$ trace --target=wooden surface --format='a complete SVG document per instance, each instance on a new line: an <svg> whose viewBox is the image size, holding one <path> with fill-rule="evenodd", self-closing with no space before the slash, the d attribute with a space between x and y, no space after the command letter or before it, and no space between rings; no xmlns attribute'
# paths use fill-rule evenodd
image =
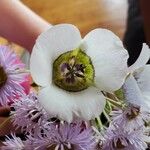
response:
<svg viewBox="0 0 150 150"><path fill-rule="evenodd" d="M122 38L125 30L126 21L127 5L127 0L22 0L23 3L29 7L34 11L53 25L61 23L70 23L75 25L80 29L82 36L83 36L93 29L96 28L106 28L111 30L121 38ZM21 56L23 49L15 45L12 45L16 52ZM4 39L0 38L0 44L5 44L8 42Z"/></svg>
<svg viewBox="0 0 150 150"><path fill-rule="evenodd" d="M127 7L127 0L22 0L23 2L38 14L44 18L48 21L53 24L66 23L71 23L77 26L80 30L83 36L91 30L98 27L107 28L111 30L121 37L122 38L125 28L126 15Z"/></svg>

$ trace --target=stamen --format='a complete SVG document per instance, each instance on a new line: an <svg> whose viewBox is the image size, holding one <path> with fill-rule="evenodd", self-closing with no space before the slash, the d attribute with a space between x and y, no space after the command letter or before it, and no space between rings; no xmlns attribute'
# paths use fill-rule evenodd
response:
<svg viewBox="0 0 150 150"><path fill-rule="evenodd" d="M130 120L134 119L135 118L139 115L140 111L140 107L131 106L129 111L126 115L126 117Z"/></svg>
<svg viewBox="0 0 150 150"><path fill-rule="evenodd" d="M113 147L117 149L124 149L126 146L124 142L123 144L123 142L119 137L116 142L113 142ZM127 141L129 140L125 139L127 143L129 142Z"/></svg>
<svg viewBox="0 0 150 150"><path fill-rule="evenodd" d="M66 77L66 81L67 83L72 84L76 81L75 80L74 74L70 74L70 75Z"/></svg>
<svg viewBox="0 0 150 150"><path fill-rule="evenodd" d="M84 75L77 73L75 73L76 76L82 78L84 78Z"/></svg>
<svg viewBox="0 0 150 150"><path fill-rule="evenodd" d="M72 56L70 60L69 61L69 65L72 67L74 67L76 60L75 56Z"/></svg>
<svg viewBox="0 0 150 150"><path fill-rule="evenodd" d="M85 70L86 66L82 64L76 64L75 66L77 71L82 71L80 72L84 73L84 68Z"/></svg>

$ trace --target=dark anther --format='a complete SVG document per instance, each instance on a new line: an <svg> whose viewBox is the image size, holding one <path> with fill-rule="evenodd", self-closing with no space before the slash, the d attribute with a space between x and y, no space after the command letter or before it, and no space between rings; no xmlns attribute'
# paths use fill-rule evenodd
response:
<svg viewBox="0 0 150 150"><path fill-rule="evenodd" d="M116 142L115 144L113 141L113 147L119 149L124 149L126 147L123 143L119 137ZM127 140L126 138L127 142L129 141Z"/></svg>
<svg viewBox="0 0 150 150"><path fill-rule="evenodd" d="M139 115L140 111L140 108L132 106L131 111L130 109L130 113L129 111L126 115L129 120L131 120L135 118Z"/></svg>
<svg viewBox="0 0 150 150"><path fill-rule="evenodd" d="M75 79L74 74L70 74L70 76L68 77L66 77L66 82L69 83L74 83L75 81Z"/></svg>
<svg viewBox="0 0 150 150"><path fill-rule="evenodd" d="M85 65L81 64L76 64L75 67L77 71L82 71L80 72L84 73Z"/></svg>
<svg viewBox="0 0 150 150"><path fill-rule="evenodd" d="M80 73L75 73L76 76L82 78L84 78L84 75L78 74Z"/></svg>

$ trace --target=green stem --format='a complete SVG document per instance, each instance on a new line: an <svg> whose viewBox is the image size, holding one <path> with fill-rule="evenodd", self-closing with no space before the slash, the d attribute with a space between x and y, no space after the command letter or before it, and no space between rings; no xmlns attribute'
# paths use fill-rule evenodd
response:
<svg viewBox="0 0 150 150"><path fill-rule="evenodd" d="M103 113L108 121L109 122L111 122L111 120L109 116L104 109Z"/></svg>
<svg viewBox="0 0 150 150"><path fill-rule="evenodd" d="M103 130L103 125L99 117L97 117L96 120L98 125L98 129L101 130Z"/></svg>
<svg viewBox="0 0 150 150"><path fill-rule="evenodd" d="M120 101L117 96L113 93L108 93L112 96L112 100L113 98L114 100L119 102Z"/></svg>
<svg viewBox="0 0 150 150"><path fill-rule="evenodd" d="M122 109L124 106L124 104L111 99L107 97L105 97L106 99L107 100L114 106Z"/></svg>

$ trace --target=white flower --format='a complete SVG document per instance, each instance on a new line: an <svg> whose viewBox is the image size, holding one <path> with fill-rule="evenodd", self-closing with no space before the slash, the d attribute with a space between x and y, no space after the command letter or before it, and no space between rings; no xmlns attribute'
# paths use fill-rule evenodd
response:
<svg viewBox="0 0 150 150"><path fill-rule="evenodd" d="M82 39L79 31L76 27L70 24L62 24L51 27L48 31L41 34L38 38L32 52L30 65L31 73L33 80L43 88L39 92L39 98L40 102L47 111L48 112L53 115L70 122L73 118L74 115L81 117L82 119L89 120L94 117L96 117L102 112L105 105L105 98L100 91L112 92L120 88L124 82L128 70L127 65L128 53L123 47L122 43L118 37L110 31L105 29L95 29L89 33Z"/></svg>
<svg viewBox="0 0 150 150"><path fill-rule="evenodd" d="M143 106L144 105L149 111L150 109L150 65L146 65L142 68L140 68L142 69L136 72L134 72L134 76L136 80L140 90L143 96L144 100Z"/></svg>
<svg viewBox="0 0 150 150"><path fill-rule="evenodd" d="M137 105L139 105L142 109L147 110L149 111L150 109L150 65L146 65L146 64L150 58L150 51L149 47L145 44L143 44L143 47L140 55L136 62L131 66L129 68L130 75L126 80L125 84L123 86L124 92L125 90L125 95L127 102Z"/></svg>

